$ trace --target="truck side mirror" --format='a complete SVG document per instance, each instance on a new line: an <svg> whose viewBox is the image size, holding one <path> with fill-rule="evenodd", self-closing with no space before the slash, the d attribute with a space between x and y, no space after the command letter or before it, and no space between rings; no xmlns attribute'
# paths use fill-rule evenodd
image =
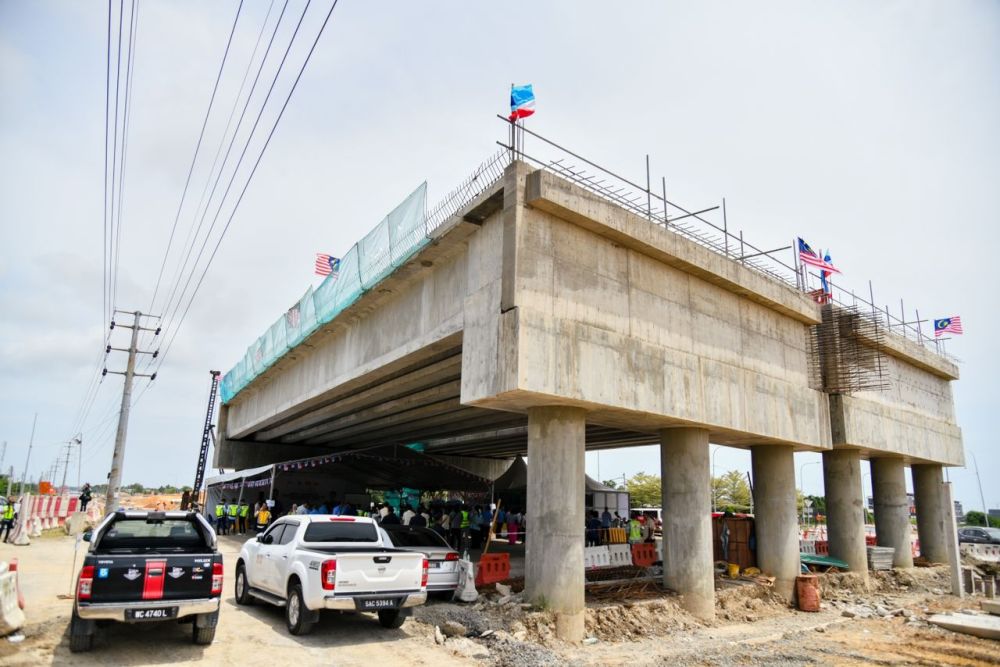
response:
<svg viewBox="0 0 1000 667"><path fill-rule="evenodd" d="M83 533L82 537L83 541L90 542L92 538L92 533L91 531L87 531Z"/></svg>

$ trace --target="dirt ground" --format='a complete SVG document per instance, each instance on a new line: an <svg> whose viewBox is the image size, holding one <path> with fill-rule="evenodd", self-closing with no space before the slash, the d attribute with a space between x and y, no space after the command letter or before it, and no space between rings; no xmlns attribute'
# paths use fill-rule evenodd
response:
<svg viewBox="0 0 1000 667"><path fill-rule="evenodd" d="M270 665L293 662L297 665L486 665L528 667L535 665L902 665L969 665L1000 664L1000 644L938 629L922 620L939 611L979 608L976 599L961 600L945 595L947 576L942 568L917 568L907 572L877 573L867 591L853 575L831 575L823 583L824 608L817 614L790 611L768 588L745 582L722 582L717 595L717 620L707 625L684 613L676 596L646 587L639 600L620 602L606 595L588 598L586 644L568 645L554 638L551 613L530 608L519 596L491 592L470 605L434 601L418 609L400 630L384 630L371 615L326 613L312 634L301 638L291 637L284 627L282 610L267 606L236 608L232 598L232 566L240 545L240 538L221 538L227 576L220 623L215 642L206 648L192 645L189 624L114 625L90 654L70 654L67 633L71 602L57 597L70 591L75 541L64 536L45 536L26 548L0 544L0 561L18 557L28 620L21 643L0 639L0 665L162 665L210 661L215 664ZM466 637L449 637L442 645L435 642L435 628L450 622L459 622ZM77 568L86 544L80 543Z"/></svg>

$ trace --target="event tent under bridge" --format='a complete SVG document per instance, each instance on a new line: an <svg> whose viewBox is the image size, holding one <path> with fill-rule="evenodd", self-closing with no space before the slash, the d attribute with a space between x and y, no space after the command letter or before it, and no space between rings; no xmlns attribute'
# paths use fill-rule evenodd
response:
<svg viewBox="0 0 1000 667"><path fill-rule="evenodd" d="M458 492L475 502L488 501L491 488L491 481L406 447L392 445L369 449L338 453L272 464L215 476L206 480L205 512L212 515L215 506L223 499L229 502L244 500L251 504L267 499L274 499L287 511L293 503L319 504L334 497L339 501L347 501L365 510L370 502L369 490L396 490L404 487L432 491Z"/></svg>

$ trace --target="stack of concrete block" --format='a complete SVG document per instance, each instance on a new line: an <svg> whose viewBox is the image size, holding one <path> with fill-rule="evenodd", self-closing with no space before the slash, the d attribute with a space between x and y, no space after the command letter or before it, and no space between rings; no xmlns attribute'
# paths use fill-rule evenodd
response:
<svg viewBox="0 0 1000 667"><path fill-rule="evenodd" d="M892 547L881 547L876 546L872 547L867 547L867 552L868 566L869 570L888 570L892 569L895 549Z"/></svg>

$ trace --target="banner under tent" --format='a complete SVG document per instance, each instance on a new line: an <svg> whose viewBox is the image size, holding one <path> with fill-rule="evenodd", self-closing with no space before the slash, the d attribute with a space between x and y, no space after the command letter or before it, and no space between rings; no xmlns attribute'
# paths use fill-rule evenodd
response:
<svg viewBox="0 0 1000 667"><path fill-rule="evenodd" d="M369 490L385 491L412 488L428 491L443 491L462 492L482 497L488 497L491 481L404 446L389 445L371 449L333 453L320 456L277 463L215 476L206 480L205 514L214 517L214 507L224 499L228 502L247 501L249 505L269 499L275 500L281 510L288 511L292 504L308 503L312 506L334 499L367 510L371 501Z"/></svg>

